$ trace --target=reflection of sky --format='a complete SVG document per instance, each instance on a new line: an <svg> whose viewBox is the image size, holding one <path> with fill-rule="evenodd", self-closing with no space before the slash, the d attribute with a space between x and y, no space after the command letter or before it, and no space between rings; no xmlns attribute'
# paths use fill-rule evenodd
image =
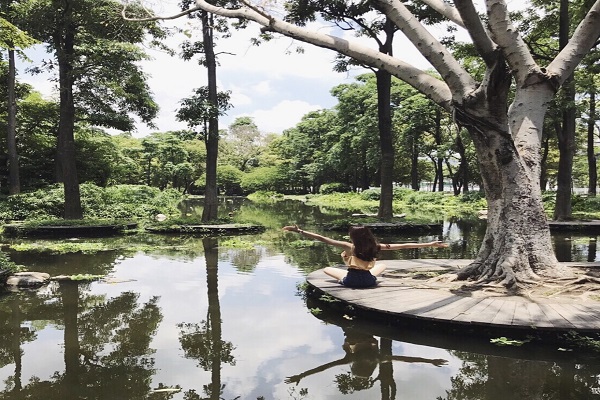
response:
<svg viewBox="0 0 600 400"><path fill-rule="evenodd" d="M224 256L220 253L218 288L222 322L222 340L232 343L235 365L222 364L221 381L226 387L222 398L254 399L262 395L266 399L294 398L290 393L295 393L299 399L300 388L308 388L310 398L380 398L379 382L371 389L344 396L339 391L335 382L335 376L349 371L350 365L341 365L302 379L298 385L284 383L285 378L344 357L342 346L344 336L340 327L320 321L310 313L301 297L297 295L297 284L304 281L304 274L287 263L283 254L269 255L263 252L258 264L249 272L239 273ZM186 359L180 344L178 323L199 323L207 318L208 305L205 261L203 256L184 260L140 253L135 256L117 260L111 276L117 283L94 283L89 286L92 294L114 298L126 290L139 294L138 307L154 296L159 297L158 305L163 318L150 344L155 362L156 373L152 379L151 387L180 385L185 390L195 389L197 393L203 394L203 385L210 385L211 373L198 367L197 360ZM412 364L394 361L394 374L401 398L430 399L444 395L459 364L444 350L394 342L394 355L449 359L451 364L440 368L427 364ZM22 382L27 382L33 375L48 380L55 371L64 372L63 332L52 325L47 325L38 332L37 340L22 346L24 352ZM14 364L0 369L0 380L14 374ZM175 395L175 399L183 399L182 392Z"/></svg>

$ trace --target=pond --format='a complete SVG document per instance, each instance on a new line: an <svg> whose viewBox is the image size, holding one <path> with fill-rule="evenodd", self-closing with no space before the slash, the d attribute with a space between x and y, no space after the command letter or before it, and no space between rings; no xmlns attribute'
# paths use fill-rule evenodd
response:
<svg viewBox="0 0 600 400"><path fill-rule="evenodd" d="M266 206L229 198L223 202L223 210L268 227L259 235L212 238L177 235L141 234L109 239L76 239L49 241L45 244L92 243L106 245L108 250L85 253L57 254L9 250L10 238L3 241L12 259L32 270L66 275L83 274L106 275L106 279L94 282L55 282L38 290L4 293L0 298L0 398L5 399L474 399L600 399L600 364L597 356L562 347L536 348L492 345L489 338L471 338L445 332L417 331L401 327L390 327L331 311L303 296L301 287L307 272L339 262L339 252L321 244L305 243L297 235L281 232L281 226L294 222L309 230L322 231L322 224L348 215L291 200ZM485 227L483 222L445 221L442 230L429 236L390 235L382 241L423 241L440 238L452 244L449 249L425 249L384 253L392 258L474 258ZM561 257L573 260L596 260L595 235L553 236ZM197 205L187 204L185 213L197 212ZM35 243L20 239L11 243ZM331 236L344 234L327 232Z"/></svg>

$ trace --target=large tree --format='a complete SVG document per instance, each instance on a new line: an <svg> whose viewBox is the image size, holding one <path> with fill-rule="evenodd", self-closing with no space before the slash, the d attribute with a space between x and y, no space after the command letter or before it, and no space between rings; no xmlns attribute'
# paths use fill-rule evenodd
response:
<svg viewBox="0 0 600 400"><path fill-rule="evenodd" d="M16 3L15 9L19 14L20 27L27 30L32 36L46 44L48 52L53 54L53 60L45 62L48 69L58 72L60 106L57 149L57 181L63 183L65 198L64 218L79 219L83 217L75 158L74 130L77 121L84 121L93 125L110 127L123 130L132 130L135 124L129 113L137 114L144 122L150 123L159 109L152 99L145 78L138 64L146 55L137 45L143 43L148 32L157 37L165 36L154 24L132 24L122 20L119 13L120 3L114 0L28 0Z"/></svg>
<svg viewBox="0 0 600 400"><path fill-rule="evenodd" d="M562 275L565 271L560 267L553 252L546 216L542 206L540 184L540 149L544 116L548 105L557 91L600 37L600 0L591 5L567 44L557 56L543 66L535 61L523 39L513 25L505 0L485 0L485 15L479 15L472 0L455 0L454 5L438 0L421 0L423 4L433 8L450 22L466 30L487 69L482 79L472 76L453 56L448 49L421 24L400 0L374 0L369 2L377 11L388 16L439 73L441 81L397 57L384 54L359 42L293 24L266 8L241 0L238 8L217 7L205 0L196 0L196 8L222 16L252 20L262 26L263 30L274 32L341 53L368 65L385 70L410 84L454 115L456 123L468 130L476 149L488 206L488 223L485 237L477 257L472 264L460 271L459 279L473 278L482 281L497 281L509 286Z"/></svg>

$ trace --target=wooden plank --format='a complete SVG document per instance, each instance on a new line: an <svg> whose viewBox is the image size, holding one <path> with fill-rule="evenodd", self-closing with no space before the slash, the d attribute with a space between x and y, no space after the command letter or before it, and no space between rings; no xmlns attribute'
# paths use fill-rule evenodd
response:
<svg viewBox="0 0 600 400"><path fill-rule="evenodd" d="M529 313L531 320L531 326L537 328L554 328L554 325L542 309L537 303L530 302L525 305Z"/></svg>
<svg viewBox="0 0 600 400"><path fill-rule="evenodd" d="M576 327L572 323L564 318L553 308L552 308L550 303L546 304L544 303L540 303L539 306L546 315L548 319L552 324L554 328L567 329L573 329Z"/></svg>
<svg viewBox="0 0 600 400"><path fill-rule="evenodd" d="M448 293L444 294L437 291L420 289L414 289L409 295L403 298L396 299L397 301L382 300L381 298L377 299L364 299L359 303L359 305L371 308L376 308L394 313L407 314L409 310L417 308L425 304L429 304L448 296Z"/></svg>
<svg viewBox="0 0 600 400"><path fill-rule="evenodd" d="M495 317L498 313L505 301L494 297L489 300L491 300L488 306L484 308L481 312L471 315L470 323L476 323L486 325L491 324L491 322Z"/></svg>
<svg viewBox="0 0 600 400"><path fill-rule="evenodd" d="M516 302L508 300L503 300L502 305L494 317L491 321L491 324L498 325L504 325L511 326L513 322L516 306Z"/></svg>
<svg viewBox="0 0 600 400"><path fill-rule="evenodd" d="M600 321L600 303L595 304L591 303L592 304L587 304L569 303L568 306L572 307L578 310L589 318Z"/></svg>
<svg viewBox="0 0 600 400"><path fill-rule="evenodd" d="M448 294L439 300L426 304L412 310L410 312L416 315L423 316L427 313L445 306L451 305L461 299L461 297L455 295L450 293L445 293Z"/></svg>
<svg viewBox="0 0 600 400"><path fill-rule="evenodd" d="M466 312L480 303L484 298L475 298L471 297L455 296L452 300L436 308L420 313L421 316L434 319L453 320L461 314Z"/></svg>
<svg viewBox="0 0 600 400"><path fill-rule="evenodd" d="M474 316L478 315L486 309L493 302L493 298L483 298L481 301L469 309L463 312L458 314L453 320L459 322L467 322L471 323Z"/></svg>
<svg viewBox="0 0 600 400"><path fill-rule="evenodd" d="M517 302L515 307L513 320L512 323L513 326L531 327L533 322L528 306L529 302Z"/></svg>
<svg viewBox="0 0 600 400"><path fill-rule="evenodd" d="M379 308L383 310L388 311L399 309L408 309L405 307L411 307L415 302L424 301L430 301L432 297L431 291L419 289L406 290L400 295L396 294L392 296L366 297L359 300L357 304L370 307L371 308Z"/></svg>
<svg viewBox="0 0 600 400"><path fill-rule="evenodd" d="M569 321L572 325L579 329L594 328L600 327L600 323L592 318L588 318L579 310L573 307L571 307L567 304L554 303L548 305L562 316L565 320Z"/></svg>

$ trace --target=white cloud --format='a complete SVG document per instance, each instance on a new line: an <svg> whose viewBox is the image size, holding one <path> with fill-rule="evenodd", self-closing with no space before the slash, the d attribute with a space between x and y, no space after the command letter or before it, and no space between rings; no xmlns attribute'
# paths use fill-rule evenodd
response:
<svg viewBox="0 0 600 400"><path fill-rule="evenodd" d="M273 90L270 82L266 80L264 81L258 82L258 83L252 86L252 92L261 95L268 95L273 93Z"/></svg>
<svg viewBox="0 0 600 400"><path fill-rule="evenodd" d="M304 101L294 100L282 100L270 109L258 109L245 115L250 116L261 131L267 133L279 133L286 129L293 127L300 121L302 117L309 112L321 109L324 107L315 104L311 104ZM231 120L232 121L239 117L244 115L232 115Z"/></svg>

